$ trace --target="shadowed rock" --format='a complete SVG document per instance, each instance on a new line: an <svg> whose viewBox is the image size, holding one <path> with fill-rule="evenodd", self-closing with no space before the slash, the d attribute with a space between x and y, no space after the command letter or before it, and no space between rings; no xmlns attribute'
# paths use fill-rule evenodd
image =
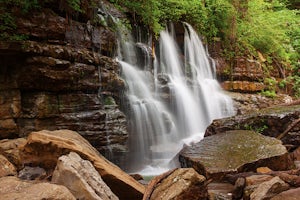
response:
<svg viewBox="0 0 300 200"><path fill-rule="evenodd" d="M7 160L7 158L0 154L0 177L2 177L10 175L15 175L16 173L16 169L14 165Z"/></svg>
<svg viewBox="0 0 300 200"><path fill-rule="evenodd" d="M274 138L264 136L253 131L237 130L235 131L231 131L207 137L194 145L186 147L180 152L179 159L182 167L193 167L197 171L207 177L212 177L220 180L224 174L230 173L234 173L253 170L260 166L267 166L274 170L282 170L287 169L289 165L286 148L281 143L281 141Z"/></svg>
<svg viewBox="0 0 300 200"><path fill-rule="evenodd" d="M19 139L14 139L10 140L6 139L0 141L0 153L6 157L11 163L15 165L15 166L19 171L22 167L23 169L23 163L21 160L20 151L19 147L23 146L26 143L26 139L24 138L17 138Z"/></svg>

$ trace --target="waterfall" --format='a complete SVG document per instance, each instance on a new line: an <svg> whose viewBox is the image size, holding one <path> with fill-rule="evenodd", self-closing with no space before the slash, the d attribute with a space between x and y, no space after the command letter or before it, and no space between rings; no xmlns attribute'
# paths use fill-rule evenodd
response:
<svg viewBox="0 0 300 200"><path fill-rule="evenodd" d="M184 25L185 31L183 56L174 38L175 34L170 33L166 30L161 32L159 41L158 56L154 56L153 62L149 62L151 50L149 51L147 45L141 41L134 42L128 33L119 35L119 51L118 60L122 67L122 76L126 82L127 88L126 94L128 101L126 108L129 122L129 143L130 151L128 159L130 166L129 172L138 172L141 174L158 174L174 166L174 162L171 161L181 149L184 143L189 143L190 141L202 139L206 128L212 121L213 119L226 117L234 114L232 103L231 99L223 93L215 77L215 65L213 60L209 56L197 34L190 25L185 23ZM148 52L145 63L140 63L137 54L138 48L144 55Z"/></svg>

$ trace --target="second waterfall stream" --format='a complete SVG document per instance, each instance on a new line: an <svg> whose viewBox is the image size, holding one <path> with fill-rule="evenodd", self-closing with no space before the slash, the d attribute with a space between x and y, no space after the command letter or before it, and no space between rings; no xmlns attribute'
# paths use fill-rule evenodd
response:
<svg viewBox="0 0 300 200"><path fill-rule="evenodd" d="M119 47L118 60L122 67L122 76L126 83L126 96L127 102L125 111L128 117L129 125L129 153L127 161L129 164L128 172L135 172L144 175L152 175L159 174L167 170L176 166L176 155L181 149L183 144L201 140L203 137L206 127L215 119L233 115L234 111L231 98L224 94L215 77L215 65L213 60L209 56L195 30L188 24L184 23L184 46L180 49L176 43L174 31L161 31L159 42L157 46L156 56L149 46L152 46L138 41L133 41L131 36L123 31L119 31Z"/></svg>

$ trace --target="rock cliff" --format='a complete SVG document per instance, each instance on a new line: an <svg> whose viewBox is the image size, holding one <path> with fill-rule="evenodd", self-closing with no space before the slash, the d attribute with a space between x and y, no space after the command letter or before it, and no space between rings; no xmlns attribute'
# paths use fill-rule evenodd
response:
<svg viewBox="0 0 300 200"><path fill-rule="evenodd" d="M64 16L54 8L49 7L37 10L25 15L16 13L17 34L26 35L28 39L20 42L0 41L0 139L21 137L26 136L32 131L47 129L47 130L66 129L77 131L83 136L101 152L105 155L117 152L122 152L127 150L126 142L128 137L126 126L126 117L120 110L117 104L124 89L124 82L119 76L119 65L112 59L116 45L116 37L114 32L110 27L103 25L93 26L89 20L73 20Z"/></svg>

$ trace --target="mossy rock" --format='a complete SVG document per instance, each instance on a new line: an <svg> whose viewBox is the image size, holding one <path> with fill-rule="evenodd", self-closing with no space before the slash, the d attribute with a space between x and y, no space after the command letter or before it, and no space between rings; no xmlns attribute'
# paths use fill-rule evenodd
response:
<svg viewBox="0 0 300 200"><path fill-rule="evenodd" d="M206 137L201 141L191 146L186 147L180 152L179 159L182 167L192 167L201 174L205 175L207 178L211 178L221 179L225 174L256 170L257 167L266 166L274 170L284 170L289 168L290 164L288 161L286 148L282 145L281 141L274 138L262 135L253 131L243 130L234 130L211 136Z"/></svg>

